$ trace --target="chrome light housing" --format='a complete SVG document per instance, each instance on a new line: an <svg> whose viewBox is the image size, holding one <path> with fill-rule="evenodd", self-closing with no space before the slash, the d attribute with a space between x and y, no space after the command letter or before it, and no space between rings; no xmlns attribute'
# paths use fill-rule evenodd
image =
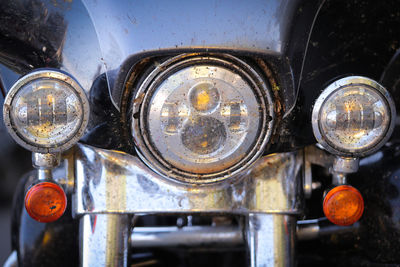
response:
<svg viewBox="0 0 400 267"><path fill-rule="evenodd" d="M39 70L30 73L17 81L7 94L4 104L3 111L4 122L8 131L15 141L28 150L41 153L52 153L64 151L76 143L82 136L87 126L89 113L89 105L84 91L78 83L66 73L56 70Z"/></svg>
<svg viewBox="0 0 400 267"><path fill-rule="evenodd" d="M322 93L317 100L313 108L312 119L313 132L317 140L327 151L340 156L358 157L367 155L376 151L385 144L390 137L393 130L396 113L394 103L390 95L386 89L375 81L365 77L357 76L350 76L339 80L329 85Z"/></svg>
<svg viewBox="0 0 400 267"><path fill-rule="evenodd" d="M251 68L244 62L230 56L222 58L197 56L193 57L180 56L167 61L154 70L142 84L136 94L133 102L132 129L136 144L138 153L146 163L162 175L186 182L195 183L214 182L233 175L249 165L261 154L270 137L274 120L273 104L271 95L266 83L256 71ZM139 104L137 99L143 99Z"/></svg>

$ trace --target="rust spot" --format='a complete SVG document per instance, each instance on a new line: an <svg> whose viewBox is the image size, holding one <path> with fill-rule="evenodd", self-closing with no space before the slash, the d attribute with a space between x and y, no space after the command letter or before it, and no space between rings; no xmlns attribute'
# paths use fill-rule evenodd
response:
<svg viewBox="0 0 400 267"><path fill-rule="evenodd" d="M134 99L133 103L136 104L138 104L142 102L145 95L144 93L140 93L138 97Z"/></svg>

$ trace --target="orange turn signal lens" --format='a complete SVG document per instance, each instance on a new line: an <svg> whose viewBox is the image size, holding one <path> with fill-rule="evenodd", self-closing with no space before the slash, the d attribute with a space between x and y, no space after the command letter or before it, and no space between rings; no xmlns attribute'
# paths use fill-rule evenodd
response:
<svg viewBox="0 0 400 267"><path fill-rule="evenodd" d="M45 223L52 222L60 218L63 214L66 208L67 204L67 199L65 193L62 188L58 185L54 183L48 182L42 182L35 185L29 189L25 197L25 207L28 213L34 220Z"/></svg>
<svg viewBox="0 0 400 267"><path fill-rule="evenodd" d="M363 213L364 207L364 203L363 198L359 191L352 186L344 185L340 185L330 190L326 195L323 202L323 210L326 217L333 223L337 225L346 226L351 225L358 221L361 217Z"/></svg>

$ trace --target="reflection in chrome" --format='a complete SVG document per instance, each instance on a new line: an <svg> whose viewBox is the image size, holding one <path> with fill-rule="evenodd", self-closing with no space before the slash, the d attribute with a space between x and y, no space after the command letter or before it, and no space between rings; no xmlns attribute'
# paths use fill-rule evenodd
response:
<svg viewBox="0 0 400 267"><path fill-rule="evenodd" d="M14 250L7 259L3 266L4 267L18 267L18 257L17 252L18 251Z"/></svg>

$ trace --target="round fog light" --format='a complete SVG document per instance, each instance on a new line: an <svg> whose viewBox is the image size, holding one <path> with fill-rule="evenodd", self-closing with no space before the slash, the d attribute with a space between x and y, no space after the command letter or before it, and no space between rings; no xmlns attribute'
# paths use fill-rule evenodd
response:
<svg viewBox="0 0 400 267"><path fill-rule="evenodd" d="M362 156L372 153L380 148L389 138L394 127L395 109L393 101L386 89L373 80L364 77L354 76L350 76L339 80L328 86L319 97L316 102L313 110L312 119L312 123L314 134L318 142L329 152L342 156L351 156L355 157Z"/></svg>
<svg viewBox="0 0 400 267"><path fill-rule="evenodd" d="M45 153L60 152L66 150L78 141L83 134L88 122L89 106L86 96L83 90L75 80L66 74L62 72L54 70L41 70L30 73L18 80L8 93L4 103L3 113L5 124L9 132L18 143L30 151Z"/></svg>

